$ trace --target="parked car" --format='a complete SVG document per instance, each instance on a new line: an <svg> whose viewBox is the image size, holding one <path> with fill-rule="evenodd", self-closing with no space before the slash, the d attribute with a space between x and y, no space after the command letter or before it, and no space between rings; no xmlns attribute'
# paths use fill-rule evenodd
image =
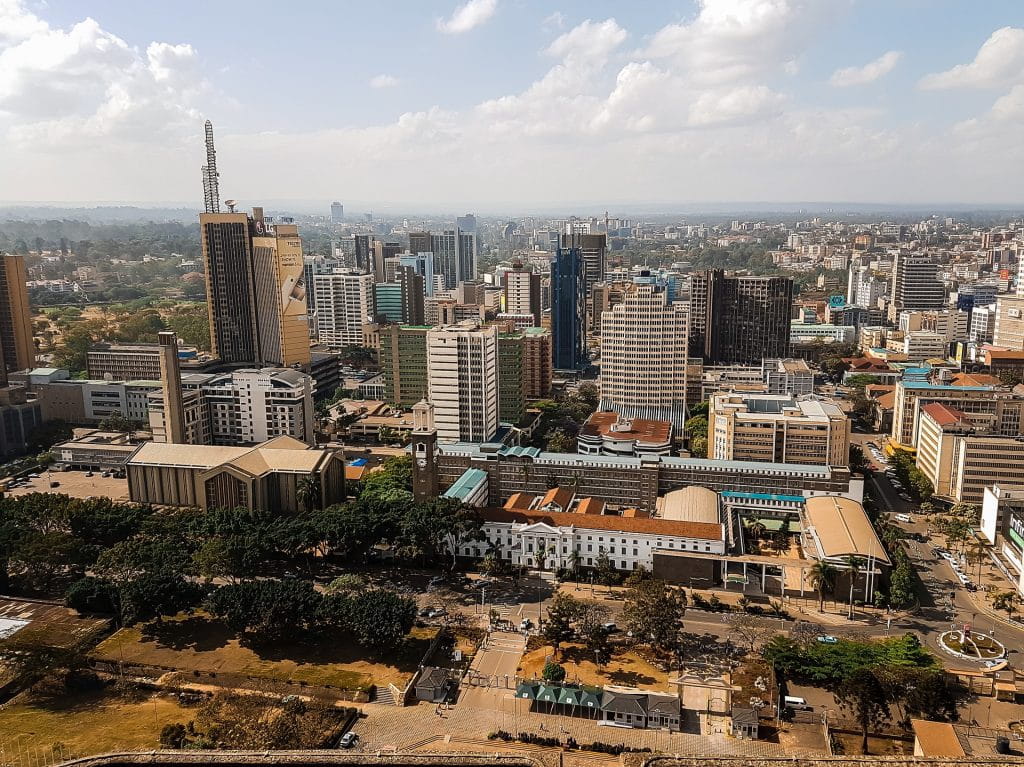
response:
<svg viewBox="0 0 1024 767"><path fill-rule="evenodd" d="M359 739L359 737L356 733L349 731L342 736L339 742L340 748L348 749L353 747Z"/></svg>
<svg viewBox="0 0 1024 767"><path fill-rule="evenodd" d="M905 501L908 502L912 502L912 498L909 494L905 493L899 493L899 497Z"/></svg>
<svg viewBox="0 0 1024 767"><path fill-rule="evenodd" d="M907 523L912 523L913 519L907 514L900 513L895 515L895 519L900 522Z"/></svg>
<svg viewBox="0 0 1024 767"><path fill-rule="evenodd" d="M830 635L819 635L816 639L819 643L826 644L836 644L838 641L837 637Z"/></svg>

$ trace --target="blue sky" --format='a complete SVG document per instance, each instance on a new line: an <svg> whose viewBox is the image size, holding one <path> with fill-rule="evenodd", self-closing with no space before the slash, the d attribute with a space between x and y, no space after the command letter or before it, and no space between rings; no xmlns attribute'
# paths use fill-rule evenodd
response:
<svg viewBox="0 0 1024 767"><path fill-rule="evenodd" d="M251 2L131 2L125 0L0 0L0 130L15 152L0 153L0 200L191 201L198 197L202 118L215 121L223 189L232 197L307 200L339 198L353 204L407 204L429 208L714 201L1023 202L1024 4L1021 0L665 0L533 2L526 0L419 0Z"/></svg>

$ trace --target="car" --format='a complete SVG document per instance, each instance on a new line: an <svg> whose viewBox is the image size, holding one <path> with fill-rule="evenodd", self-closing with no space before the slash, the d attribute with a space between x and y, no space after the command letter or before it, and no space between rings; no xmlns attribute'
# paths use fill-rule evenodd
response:
<svg viewBox="0 0 1024 767"><path fill-rule="evenodd" d="M436 576L432 577L428 583L428 586L436 586L442 584L445 580L443 576Z"/></svg>
<svg viewBox="0 0 1024 767"><path fill-rule="evenodd" d="M446 613L445 609L441 607L433 607L428 610L426 617L431 618L440 617L445 615Z"/></svg>
<svg viewBox="0 0 1024 767"><path fill-rule="evenodd" d="M968 581L968 582L964 584L966 589L971 593L977 592L978 588L977 585L972 582Z"/></svg>
<svg viewBox="0 0 1024 767"><path fill-rule="evenodd" d="M604 629L607 633L613 633L618 631L617 625L613 622L607 622L602 625Z"/></svg>
<svg viewBox="0 0 1024 767"><path fill-rule="evenodd" d="M823 644L836 644L838 641L837 637L830 635L820 635L816 637L816 641Z"/></svg>
<svg viewBox="0 0 1024 767"><path fill-rule="evenodd" d="M993 669L1000 666L1004 665L1007 661L1003 658L999 658L1001 659L996 659L984 661L983 666L988 669Z"/></svg>
<svg viewBox="0 0 1024 767"><path fill-rule="evenodd" d="M91 471L87 471L84 476L86 477L90 477L94 476L94 473Z"/></svg>
<svg viewBox="0 0 1024 767"><path fill-rule="evenodd" d="M339 741L339 745L341 748L348 749L354 747L360 737L356 733L349 731L344 734Z"/></svg>
<svg viewBox="0 0 1024 767"><path fill-rule="evenodd" d="M878 445L873 441L869 441L865 444L874 451L878 449Z"/></svg>
<svg viewBox="0 0 1024 767"><path fill-rule="evenodd" d="M59 487L60 483L59 481L54 480L49 483L49 488L54 488Z"/></svg>
<svg viewBox="0 0 1024 767"><path fill-rule="evenodd" d="M521 631L528 631L533 626L532 621L528 618L523 618L520 622L519 627Z"/></svg>
<svg viewBox="0 0 1024 767"><path fill-rule="evenodd" d="M900 513L895 515L895 519L900 522L907 523L912 523L913 519L907 514Z"/></svg>
<svg viewBox="0 0 1024 767"><path fill-rule="evenodd" d="M910 495L906 493L899 493L899 497L903 500L907 502L912 502L912 499Z"/></svg>

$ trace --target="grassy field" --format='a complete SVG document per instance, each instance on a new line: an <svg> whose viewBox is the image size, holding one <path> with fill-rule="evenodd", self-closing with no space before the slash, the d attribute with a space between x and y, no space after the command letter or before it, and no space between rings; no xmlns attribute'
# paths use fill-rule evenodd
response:
<svg viewBox="0 0 1024 767"><path fill-rule="evenodd" d="M405 686L438 630L433 628L414 628L399 649L376 654L342 639L330 641L300 642L270 647L251 646L243 642L221 623L198 614L146 626L122 629L99 645L93 653L94 657L108 661L143 664L175 669L184 672L211 672L221 675L240 675L278 681L302 682L351 689L365 689L374 684Z"/></svg>
<svg viewBox="0 0 1024 767"><path fill-rule="evenodd" d="M52 756L81 756L124 749L135 750L158 748L161 728L168 723L187 723L193 716L192 710L179 705L174 698L167 696L122 697L108 690L83 693L62 692L58 695L40 694L0 709L0 747L10 758L22 753L23 758L39 762L53 761Z"/></svg>
<svg viewBox="0 0 1024 767"><path fill-rule="evenodd" d="M668 689L668 674L653 666L631 650L616 653L609 663L599 668L595 665L593 657L582 645L570 643L562 646L554 660L564 666L567 672L566 680L599 686L611 684L663 691ZM547 658L555 653L552 646L544 646L523 655L517 674L525 678L540 678Z"/></svg>

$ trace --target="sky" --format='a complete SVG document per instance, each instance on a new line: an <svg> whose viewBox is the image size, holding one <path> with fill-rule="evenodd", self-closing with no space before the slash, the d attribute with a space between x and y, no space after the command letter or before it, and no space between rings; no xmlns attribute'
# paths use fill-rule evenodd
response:
<svg viewBox="0 0 1024 767"><path fill-rule="evenodd" d="M341 201L350 208L507 211L519 208L753 202L814 202L1024 204L1024 0L304 0L232 3L203 0L0 0L0 202L201 203L202 127L206 118L215 124L221 194L249 205L268 200Z"/></svg>

